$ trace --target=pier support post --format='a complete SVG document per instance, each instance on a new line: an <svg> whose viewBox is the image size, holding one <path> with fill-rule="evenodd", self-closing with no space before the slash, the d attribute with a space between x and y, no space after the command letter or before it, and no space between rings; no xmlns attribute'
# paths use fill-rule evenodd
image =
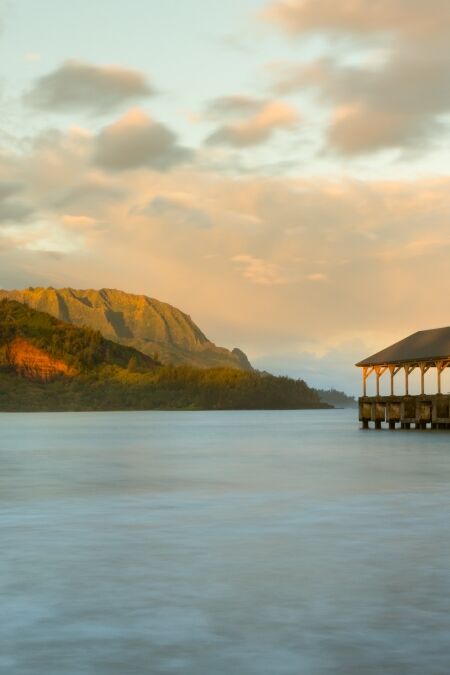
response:
<svg viewBox="0 0 450 675"><path fill-rule="evenodd" d="M367 380L371 373L374 372L374 367L363 367L362 371L363 377L363 394L365 398L367 395Z"/></svg>
<svg viewBox="0 0 450 675"><path fill-rule="evenodd" d="M390 376L390 395L394 397L394 378L401 368L401 366L397 366L391 365L389 366Z"/></svg>
<svg viewBox="0 0 450 675"><path fill-rule="evenodd" d="M378 398L380 395L380 379L381 377L387 369L387 366L375 366L374 368L376 375L376 394Z"/></svg>
<svg viewBox="0 0 450 675"><path fill-rule="evenodd" d="M416 365L406 365L404 366L405 376L405 395L408 396L409 394L409 376L413 371L416 367Z"/></svg>
<svg viewBox="0 0 450 675"><path fill-rule="evenodd" d="M437 377L438 390L438 394L442 394L441 378L442 372L450 365L450 361L439 360L441 361L436 361Z"/></svg>
<svg viewBox="0 0 450 675"><path fill-rule="evenodd" d="M419 364L421 375L421 395L425 395L425 376L426 372L430 369L430 365L425 363L421 363Z"/></svg>

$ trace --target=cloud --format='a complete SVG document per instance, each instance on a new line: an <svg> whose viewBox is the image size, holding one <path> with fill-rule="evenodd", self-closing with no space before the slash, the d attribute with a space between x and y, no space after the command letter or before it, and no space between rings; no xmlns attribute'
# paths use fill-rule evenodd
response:
<svg viewBox="0 0 450 675"><path fill-rule="evenodd" d="M227 96L219 97L211 101L207 107L208 116L215 118L227 115L232 115L232 116L259 112L258 111L268 102L264 100L242 95L231 95Z"/></svg>
<svg viewBox="0 0 450 675"><path fill-rule="evenodd" d="M16 201L16 194L23 191L23 185L14 182L4 181L0 181L0 225L21 224L28 220L33 212L33 207L28 203L24 201Z"/></svg>
<svg viewBox="0 0 450 675"><path fill-rule="evenodd" d="M327 275L323 273L311 273L306 276L307 280L315 282L322 282L327 280Z"/></svg>
<svg viewBox="0 0 450 675"><path fill-rule="evenodd" d="M98 221L94 218L84 215L71 215L67 214L62 216L62 222L65 226L69 228L80 229L90 229L98 225Z"/></svg>
<svg viewBox="0 0 450 675"><path fill-rule="evenodd" d="M0 225L8 224L15 223L13 224L23 223L28 220L33 211L33 209L29 205L16 202L0 201Z"/></svg>
<svg viewBox="0 0 450 675"><path fill-rule="evenodd" d="M137 71L117 66L98 66L75 60L69 60L52 72L38 79L30 91L25 94L24 99L27 104L35 108L56 112L72 112L76 110L84 110L96 114L108 112L131 101L150 96L155 93L143 74Z"/></svg>
<svg viewBox="0 0 450 675"><path fill-rule="evenodd" d="M385 149L426 149L445 128L444 117L450 113L450 91L448 85L450 74L450 5L447 1L435 0L425 4L419 0L400 0L396 2L363 0L336 3L323 0L306 0L302 2L276 2L266 10L266 18L278 24L288 33L299 36L319 34L327 39L329 56L312 63L288 67L278 73L275 91L282 94L315 90L321 102L330 108L331 112L326 138L328 147L346 156L376 152ZM342 59L342 49L336 50L329 35L352 36L366 41L364 46L369 47L368 56L352 64ZM345 53L352 56L355 44L346 45Z"/></svg>
<svg viewBox="0 0 450 675"><path fill-rule="evenodd" d="M50 205L56 208L73 209L77 212L80 208L95 210L105 208L121 202L126 198L127 191L123 186L117 185L102 175L86 173L80 180L74 182L65 189L60 190L57 196Z"/></svg>
<svg viewBox="0 0 450 675"><path fill-rule="evenodd" d="M366 36L368 34L397 32L404 36L416 38L433 37L447 33L450 20L450 7L447 0L429 0L425 3L421 0L375 0L343 0L339 3L332 0L278 0L267 6L263 12L263 18L278 25L283 31L293 35L300 35L314 31L353 34Z"/></svg>
<svg viewBox="0 0 450 675"><path fill-rule="evenodd" d="M281 273L278 266L266 260L245 254L240 254L232 257L233 262L237 263L241 269L243 276L247 279L256 284L263 285L276 285L286 283L286 280Z"/></svg>
<svg viewBox="0 0 450 675"><path fill-rule="evenodd" d="M20 192L23 187L23 185L19 183L10 181L0 181L0 200L4 200L7 199L18 192Z"/></svg>
<svg viewBox="0 0 450 675"><path fill-rule="evenodd" d="M0 228L0 277L22 280L23 285L38 283L95 287L114 286L166 300L190 313L213 340L220 344L241 346L252 355L311 351L311 344L323 351L356 335L362 340L361 357L418 329L443 324L442 303L448 278L450 178L391 181L280 177L230 176L199 169L192 163L164 172L147 166L119 173L92 166L92 153L97 137L77 129L64 134L48 131L0 164L0 203L3 209L12 204L27 205L32 211L25 220L6 223ZM411 302L427 311L411 313ZM19 274L11 276L11 259Z"/></svg>
<svg viewBox="0 0 450 675"><path fill-rule="evenodd" d="M270 101L253 99L245 97L226 97L218 99L211 104L209 108L215 115L220 114L227 116L245 116L235 121L226 123L220 126L207 138L206 142L211 145L222 144L238 147L245 147L258 145L270 139L276 131L292 129L299 123L299 115L296 109L288 103L281 101Z"/></svg>
<svg viewBox="0 0 450 675"><path fill-rule="evenodd" d="M95 139L94 163L101 168L113 171L120 171L145 167L149 167L154 169L165 170L189 160L191 153L185 148L178 145L175 134L162 124L154 121L145 113L137 108L130 111L117 121L103 129Z"/></svg>
<svg viewBox="0 0 450 675"><path fill-rule="evenodd" d="M364 105L356 103L337 108L332 118L328 133L328 142L330 146L342 154L349 156L369 153L390 148L420 148L427 145L431 140L439 124L430 122L426 117L393 111L376 110Z"/></svg>
<svg viewBox="0 0 450 675"><path fill-rule="evenodd" d="M155 195L145 209L141 211L142 214L157 217L164 217L170 225L179 225L198 228L208 228L212 226L211 220L207 213L203 210L194 206L191 195L181 194L171 194L167 195Z"/></svg>
<svg viewBox="0 0 450 675"><path fill-rule="evenodd" d="M285 92L312 88L317 91L322 101L333 108L327 135L327 141L330 147L345 155L354 155L372 152L387 148L424 148L443 127L442 116L450 110L450 91L446 85L450 72L450 58L439 63L409 58L400 55L379 66L345 66L334 64L328 59L311 65L287 70L279 79L277 88Z"/></svg>

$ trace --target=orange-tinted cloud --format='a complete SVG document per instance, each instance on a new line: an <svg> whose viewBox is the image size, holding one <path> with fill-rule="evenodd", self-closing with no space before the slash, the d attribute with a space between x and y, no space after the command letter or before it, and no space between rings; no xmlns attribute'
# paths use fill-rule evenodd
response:
<svg viewBox="0 0 450 675"><path fill-rule="evenodd" d="M422 149L431 143L444 128L443 118L450 113L450 91L448 85L450 74L450 4L445 0L433 0L425 3L420 0L408 0L388 1L356 0L337 2L326 0L281 0L270 5L265 12L265 18L279 25L288 35L299 36L320 34L327 40L336 35L353 36L358 46L383 48L382 56L375 59L369 57L350 64L342 60L342 50L333 50L333 41L329 42L329 57L311 64L292 66L280 74L275 89L285 94L312 88L317 92L320 101L331 109L330 125L326 134L329 147L345 155L368 153L388 148L403 149L407 148ZM347 45L347 55L356 44Z"/></svg>
<svg viewBox="0 0 450 675"><path fill-rule="evenodd" d="M299 123L299 114L293 106L283 101L268 101L235 96L236 97L225 97L214 101L209 110L218 115L237 117L237 119L221 125L207 138L207 143L212 145L219 144L231 145L237 147L244 147L258 145L270 139L276 131L293 129Z"/></svg>
<svg viewBox="0 0 450 675"><path fill-rule="evenodd" d="M311 351L313 344L321 353L356 338L366 343L361 356L416 329L443 324L442 299L448 276L450 185L449 178L405 181L372 181L255 177L229 177L189 166L162 173L148 165L123 173L92 167L91 156L97 137L75 129L66 134L48 133L35 140L27 152L0 162L0 193L3 200L28 204L33 210L24 228L19 217L0 228L0 253L1 285L47 284L102 287L111 286L148 294L169 301L190 313L211 338L222 344L242 346L251 355ZM411 302L425 310L411 313Z"/></svg>
<svg viewBox="0 0 450 675"><path fill-rule="evenodd" d="M238 264L242 274L247 279L256 284L267 286L282 284L286 282L285 278L277 265L266 260L246 254L240 254L232 257L232 261Z"/></svg>
<svg viewBox="0 0 450 675"><path fill-rule="evenodd" d="M397 32L405 36L416 38L429 37L433 39L447 33L450 21L450 7L447 0L394 0L342 0L338 3L334 0L277 0L268 5L263 12L264 19L279 25L285 32L296 35L314 31L325 31L367 35L376 32Z"/></svg>

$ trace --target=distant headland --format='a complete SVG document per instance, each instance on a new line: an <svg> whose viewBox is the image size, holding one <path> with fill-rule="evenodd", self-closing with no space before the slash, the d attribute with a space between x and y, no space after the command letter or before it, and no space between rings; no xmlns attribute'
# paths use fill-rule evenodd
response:
<svg viewBox="0 0 450 675"><path fill-rule="evenodd" d="M156 355L160 361L166 364L195 366L200 368L223 367L253 370L244 352L237 348L232 351L218 346L211 342L187 314L169 304L147 296L128 293L116 289L82 290L71 288L56 289L52 288L30 287L22 290L0 290L0 299L5 298L23 303L32 308L49 314L62 321L81 327L89 327L100 332L105 338L136 349L150 356Z"/></svg>
<svg viewBox="0 0 450 675"><path fill-rule="evenodd" d="M320 396L303 381L254 371L243 353L218 347L209 341L188 316L170 306L142 296L130 296L119 291L83 291L44 289L29 289L25 291L0 291L0 411L152 410L315 409L333 407L321 400ZM40 311L32 306L52 308L52 312ZM136 343L147 346L145 352L135 347ZM116 340L107 339L113 330L116 334ZM54 315L64 315L64 321ZM189 360L199 362L193 366Z"/></svg>

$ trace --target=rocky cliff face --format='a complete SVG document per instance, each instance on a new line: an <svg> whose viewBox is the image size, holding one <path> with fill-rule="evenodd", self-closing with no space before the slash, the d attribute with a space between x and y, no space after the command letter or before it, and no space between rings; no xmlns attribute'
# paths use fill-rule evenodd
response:
<svg viewBox="0 0 450 675"><path fill-rule="evenodd" d="M168 304L143 295L135 295L112 289L88 290L41 288L29 288L24 290L0 291L0 297L24 303L35 309L46 312L64 321L80 326L88 326L100 331L104 337L126 345L134 347L151 356L157 354L162 363L187 364L199 367L218 367L223 366L244 369L251 369L247 357L239 350L230 351L212 344L189 316Z"/></svg>
<svg viewBox="0 0 450 675"><path fill-rule="evenodd" d="M233 348L232 353L238 360L243 370L253 370L253 367L252 367L248 358L244 352L238 348Z"/></svg>
<svg viewBox="0 0 450 675"><path fill-rule="evenodd" d="M53 358L44 351L36 347L27 341L21 338L17 338L8 346L7 355L7 361L20 375L29 379L35 379L43 381L48 381L62 375L69 377L76 375L76 371L64 362Z"/></svg>

